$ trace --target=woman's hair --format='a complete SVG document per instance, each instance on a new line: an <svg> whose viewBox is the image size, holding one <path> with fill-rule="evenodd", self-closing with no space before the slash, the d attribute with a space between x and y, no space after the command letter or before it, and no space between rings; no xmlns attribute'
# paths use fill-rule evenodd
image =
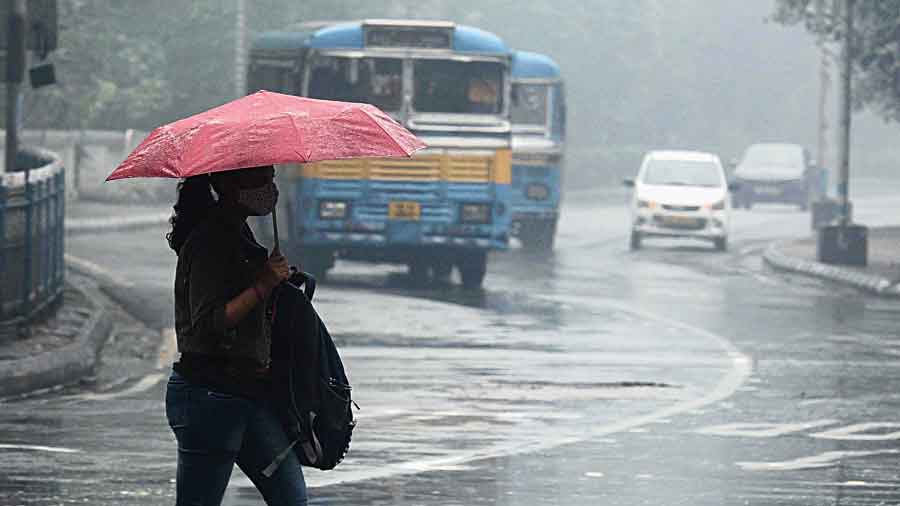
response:
<svg viewBox="0 0 900 506"><path fill-rule="evenodd" d="M216 202L211 189L211 179L209 175L200 175L186 178L178 184L177 190L178 194L177 201L174 206L174 212L169 221L172 227L166 238L171 249L178 253L192 231L207 215Z"/></svg>

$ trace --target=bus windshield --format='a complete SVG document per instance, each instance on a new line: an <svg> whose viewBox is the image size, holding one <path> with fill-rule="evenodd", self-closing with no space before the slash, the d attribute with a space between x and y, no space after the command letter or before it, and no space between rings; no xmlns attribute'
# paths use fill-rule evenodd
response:
<svg viewBox="0 0 900 506"><path fill-rule="evenodd" d="M366 58L318 57L313 64L310 73L308 97L320 99L370 103L386 111L395 112L401 110L402 100L402 60L387 58Z"/></svg>
<svg viewBox="0 0 900 506"><path fill-rule="evenodd" d="M415 83L413 107L419 112L487 114L498 114L502 112L503 67L500 63L484 62L461 62L441 60L421 60L414 63L414 75Z"/></svg>
<svg viewBox="0 0 900 506"><path fill-rule="evenodd" d="M542 126L546 124L547 120L547 110L548 86L539 84L513 84L512 88L511 117L513 124L535 125Z"/></svg>

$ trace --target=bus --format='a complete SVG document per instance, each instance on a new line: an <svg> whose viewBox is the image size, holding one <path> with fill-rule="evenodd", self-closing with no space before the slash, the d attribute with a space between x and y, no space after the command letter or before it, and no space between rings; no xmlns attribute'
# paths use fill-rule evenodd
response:
<svg viewBox="0 0 900 506"><path fill-rule="evenodd" d="M280 188L279 237L286 251L299 256L302 267L322 279L339 259L406 264L414 281L447 280L455 267L465 288L481 288L486 272L489 251L507 249L511 230L512 132L510 120L511 52L498 36L472 27L442 21L370 20L338 23L306 23L256 36L250 49L248 67L248 94L261 89L321 99L372 103L425 141L428 147L408 159L373 159L330 161L277 168Z"/></svg>
<svg viewBox="0 0 900 506"><path fill-rule="evenodd" d="M562 179L565 132L565 96L563 82L558 65L549 57L531 52L515 51L512 62L512 77L511 116L513 135L512 219L513 223L512 235L518 238L524 248L546 250L552 249L555 238L562 194Z"/></svg>

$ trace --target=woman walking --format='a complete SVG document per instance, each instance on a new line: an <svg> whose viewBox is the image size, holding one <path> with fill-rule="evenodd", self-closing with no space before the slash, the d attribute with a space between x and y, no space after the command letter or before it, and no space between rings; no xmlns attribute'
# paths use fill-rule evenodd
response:
<svg viewBox="0 0 900 506"><path fill-rule="evenodd" d="M270 166L188 177L180 185L171 231L166 238L178 257L175 283L175 314L179 359L174 365L166 393L166 415L178 442L176 505L220 505L235 463L253 481L268 505L305 505L307 501L304 477L297 456L291 451L269 477L262 473L290 443L271 408L266 394L269 390L270 337L265 304L273 289L290 275L287 260L276 250L271 255L256 241L246 222L247 217L269 215L279 196L273 180L275 170Z"/></svg>

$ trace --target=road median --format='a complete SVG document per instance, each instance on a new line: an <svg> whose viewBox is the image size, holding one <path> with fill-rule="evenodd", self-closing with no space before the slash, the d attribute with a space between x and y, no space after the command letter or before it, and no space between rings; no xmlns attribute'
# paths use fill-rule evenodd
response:
<svg viewBox="0 0 900 506"><path fill-rule="evenodd" d="M769 245L763 254L765 262L776 269L800 274L848 286L883 297L900 297L900 258L896 258L900 250L900 227L881 227L869 229L869 261L867 267L857 267L827 264L817 261L815 238L808 238L776 242Z"/></svg>

